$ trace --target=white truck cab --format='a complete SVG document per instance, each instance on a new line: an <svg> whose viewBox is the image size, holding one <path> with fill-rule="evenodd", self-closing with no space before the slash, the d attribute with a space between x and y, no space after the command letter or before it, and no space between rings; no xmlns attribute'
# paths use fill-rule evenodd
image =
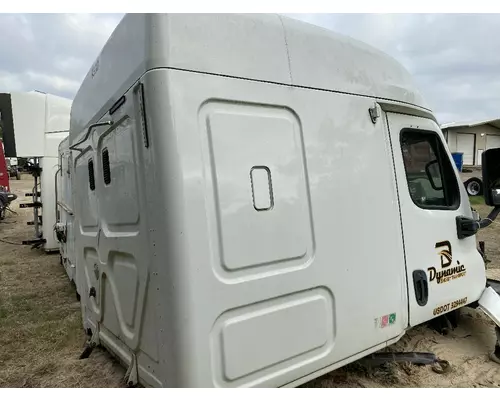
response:
<svg viewBox="0 0 500 400"><path fill-rule="evenodd" d="M89 71L72 104L68 145L71 174L75 279L81 299L83 323L93 345L101 343L127 366L129 383L163 387L221 387L296 386L398 341L408 328L478 300L486 287L485 264L476 247L474 220L468 198L436 120L405 69L393 59L367 45L315 26L276 15L130 14L123 18Z"/></svg>
<svg viewBox="0 0 500 400"><path fill-rule="evenodd" d="M27 222L34 227L34 234L32 238L27 238L23 243L34 247L41 248L46 252L59 251L59 245L54 232L54 228L56 221L55 179L54 175L58 168L58 145L69 133L69 127L71 100L53 95L36 91L22 92L0 93L0 116L3 126L3 136L5 148L5 155L16 161L18 157L28 158L27 168L34 177L34 185L31 192L27 193L25 198L29 202L21 201L20 208L33 208L33 221Z"/></svg>

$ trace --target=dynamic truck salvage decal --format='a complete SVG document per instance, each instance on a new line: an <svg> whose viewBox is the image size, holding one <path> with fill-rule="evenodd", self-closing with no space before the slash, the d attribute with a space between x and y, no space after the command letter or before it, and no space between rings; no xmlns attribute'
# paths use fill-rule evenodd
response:
<svg viewBox="0 0 500 400"><path fill-rule="evenodd" d="M443 248L447 248L444 250L442 250L438 253L440 257L441 265L441 270L437 271L435 267L428 268L429 274L429 281L431 282L435 281L439 284L445 283L451 280L457 279L462 277L466 275L466 269L464 265L458 260L456 262L457 265L453 266L452 253L452 249L450 241L443 241L435 244L436 249Z"/></svg>

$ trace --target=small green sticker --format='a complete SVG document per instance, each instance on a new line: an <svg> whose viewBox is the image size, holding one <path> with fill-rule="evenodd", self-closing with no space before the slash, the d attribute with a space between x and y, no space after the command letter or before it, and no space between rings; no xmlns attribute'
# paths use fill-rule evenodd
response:
<svg viewBox="0 0 500 400"><path fill-rule="evenodd" d="M396 321L396 313L392 313L391 315L390 313L389 320L389 324L391 325L395 323Z"/></svg>

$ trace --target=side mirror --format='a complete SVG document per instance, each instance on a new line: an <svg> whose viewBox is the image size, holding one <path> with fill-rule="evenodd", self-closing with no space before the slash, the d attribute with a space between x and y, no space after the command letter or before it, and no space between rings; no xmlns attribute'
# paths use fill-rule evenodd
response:
<svg viewBox="0 0 500 400"><path fill-rule="evenodd" d="M487 149L482 154L482 171L485 203L490 206L500 206L500 148Z"/></svg>
<svg viewBox="0 0 500 400"><path fill-rule="evenodd" d="M433 160L426 164L425 169L428 178L431 185L434 190L442 190L443 188L441 178L440 168L439 164L437 160Z"/></svg>

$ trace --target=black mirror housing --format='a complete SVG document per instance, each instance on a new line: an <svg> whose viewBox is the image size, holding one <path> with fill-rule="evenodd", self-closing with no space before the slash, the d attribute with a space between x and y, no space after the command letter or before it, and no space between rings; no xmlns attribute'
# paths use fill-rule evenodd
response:
<svg viewBox="0 0 500 400"><path fill-rule="evenodd" d="M500 205L500 148L487 149L482 154L482 174L484 198L487 205L496 207Z"/></svg>

